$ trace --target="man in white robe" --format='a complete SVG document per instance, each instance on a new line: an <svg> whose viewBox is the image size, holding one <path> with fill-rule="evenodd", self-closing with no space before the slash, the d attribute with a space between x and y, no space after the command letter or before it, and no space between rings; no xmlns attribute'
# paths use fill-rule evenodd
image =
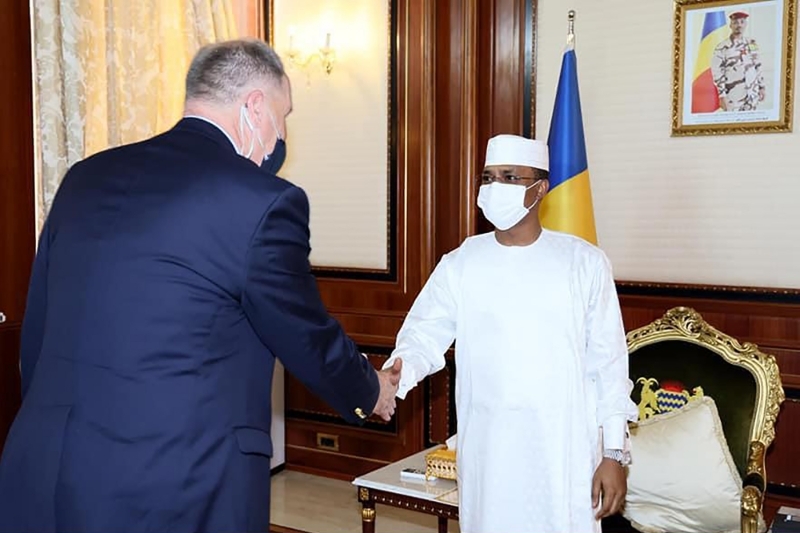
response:
<svg viewBox="0 0 800 533"><path fill-rule="evenodd" d="M537 211L541 199L547 193L549 160L545 142L502 134L489 141L478 200L479 206L496 231L466 239L461 246L443 257L415 301L397 337L397 346L385 367L401 357L404 365L397 396L403 400L410 389L445 366L444 352L456 341L457 465L461 532L466 533L522 533L565 532L586 533L600 531L600 519L620 510L626 493L626 466L630 460L626 421L636 420L637 410L629 396L633 385L628 376L628 355L619 305L609 260L599 248L577 237L542 229Z"/></svg>

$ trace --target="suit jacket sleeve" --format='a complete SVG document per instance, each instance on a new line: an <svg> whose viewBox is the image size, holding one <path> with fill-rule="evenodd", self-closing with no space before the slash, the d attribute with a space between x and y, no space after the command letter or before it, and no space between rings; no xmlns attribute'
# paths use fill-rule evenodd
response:
<svg viewBox="0 0 800 533"><path fill-rule="evenodd" d="M272 204L263 217L250 245L242 303L245 313L262 341L293 375L350 422L363 422L354 412L359 408L368 415L377 403L380 387L375 369L324 307L309 262L309 207L306 195L300 188L290 187Z"/></svg>
<svg viewBox="0 0 800 533"><path fill-rule="evenodd" d="M38 247L31 274L27 298L25 314L23 321L21 334L20 364L22 397L24 398L30 386L35 368L41 351L45 326L47 299L47 283L48 261L50 240L49 221L44 226L40 235Z"/></svg>

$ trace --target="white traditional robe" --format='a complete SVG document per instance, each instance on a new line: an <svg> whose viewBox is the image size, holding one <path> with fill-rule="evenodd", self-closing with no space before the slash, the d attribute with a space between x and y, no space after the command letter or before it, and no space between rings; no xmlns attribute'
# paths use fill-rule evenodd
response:
<svg viewBox="0 0 800 533"><path fill-rule="evenodd" d="M398 397L405 398L408 391L427 376L445 367L444 353L456 341L457 460L460 524L462 533L591 532L601 530L591 503L591 482L603 448L623 449L627 441L627 420L635 420L638 412L629 395L633 386L628 376L628 356L621 315L609 261L599 248L570 235L545 230L533 245L521 247L502 246L492 233L467 238L460 247L443 257L414 303L398 335L397 346L386 366L399 356L404 361Z"/></svg>

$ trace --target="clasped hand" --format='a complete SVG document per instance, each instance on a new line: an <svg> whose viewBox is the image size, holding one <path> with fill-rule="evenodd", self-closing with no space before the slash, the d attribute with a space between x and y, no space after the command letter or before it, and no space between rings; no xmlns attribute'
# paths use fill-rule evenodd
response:
<svg viewBox="0 0 800 533"><path fill-rule="evenodd" d="M396 395L399 385L402 368L402 360L398 358L394 361L392 366L380 371L376 371L378 376L380 387L380 393L376 404L373 410L373 414L377 415L385 421L389 421L394 414L396 409Z"/></svg>

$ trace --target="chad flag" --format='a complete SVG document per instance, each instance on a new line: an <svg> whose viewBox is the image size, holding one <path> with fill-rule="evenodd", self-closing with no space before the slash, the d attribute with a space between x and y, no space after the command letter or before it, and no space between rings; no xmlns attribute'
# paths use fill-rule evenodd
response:
<svg viewBox="0 0 800 533"><path fill-rule="evenodd" d="M575 235L597 245L597 241L590 184L577 74L576 55L570 38L570 43L564 53L548 140L549 152L549 170L550 190L543 200L540 214L542 225L546 228Z"/></svg>
<svg viewBox="0 0 800 533"><path fill-rule="evenodd" d="M724 10L705 13L704 22L694 69L692 82L691 109L692 113L709 113L717 111L719 107L718 92L714 82L711 70L711 60L715 47L726 38L726 19Z"/></svg>

